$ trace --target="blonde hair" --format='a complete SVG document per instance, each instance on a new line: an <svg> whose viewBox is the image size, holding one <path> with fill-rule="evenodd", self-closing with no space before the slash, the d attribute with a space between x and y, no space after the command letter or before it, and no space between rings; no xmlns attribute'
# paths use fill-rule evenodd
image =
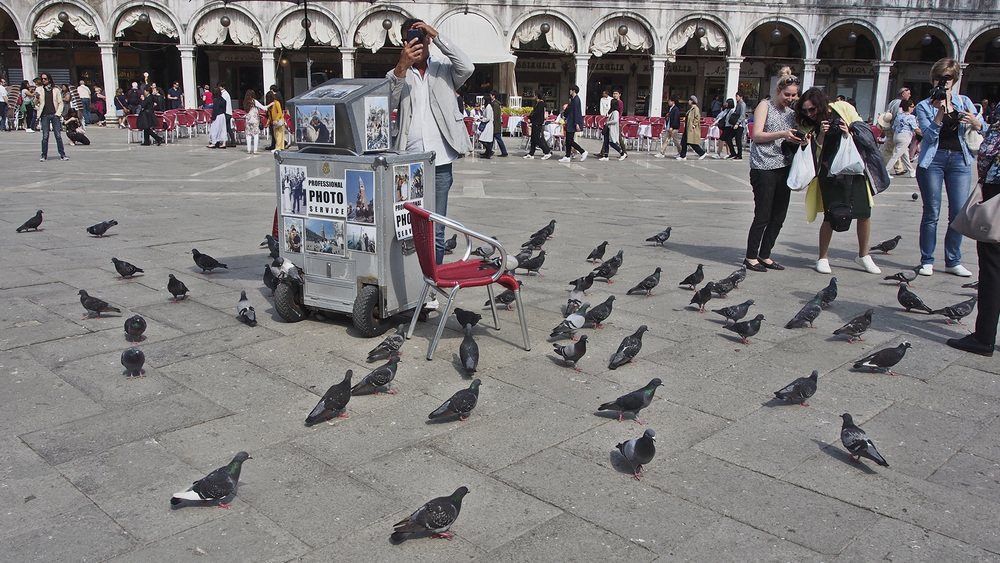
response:
<svg viewBox="0 0 1000 563"><path fill-rule="evenodd" d="M930 71L930 78L932 83L937 83L936 76L950 75L953 76L956 83L959 79L961 74L961 65L957 60L950 58L943 58L935 62Z"/></svg>
<svg viewBox="0 0 1000 563"><path fill-rule="evenodd" d="M800 82L798 78L792 74L792 69L788 66L783 66L778 72L778 79L776 89L779 92L791 85L799 86Z"/></svg>

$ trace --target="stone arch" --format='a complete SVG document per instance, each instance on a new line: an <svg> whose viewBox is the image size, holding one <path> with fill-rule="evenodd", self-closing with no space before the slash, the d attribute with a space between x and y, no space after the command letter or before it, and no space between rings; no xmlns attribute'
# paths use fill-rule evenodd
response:
<svg viewBox="0 0 1000 563"><path fill-rule="evenodd" d="M583 42L583 36L578 28L573 21L565 18L558 14L543 10L532 10L522 14L513 21L511 28L515 32L511 34L511 49L516 36L520 31L522 26L530 20L537 17L548 18L555 22L559 22L567 27L570 31L575 45L574 52L578 52Z"/></svg>
<svg viewBox="0 0 1000 563"><path fill-rule="evenodd" d="M69 23L73 24L79 33L86 36L94 41L108 41L106 24L88 4L80 4L72 1L66 2L59 0L50 0L36 5L28 14L28 22L30 22L30 32L28 37L32 39L48 39L37 36L36 27L51 15L52 19L61 11L66 11L70 16ZM73 22L86 22L87 18L97 33L91 36L78 28L81 27ZM63 24L58 22L53 35L62 29ZM50 22L46 32L52 31L52 26L56 24Z"/></svg>
<svg viewBox="0 0 1000 563"><path fill-rule="evenodd" d="M320 6L310 6L309 11L309 16L312 23L310 34L317 43L334 47L344 46L346 34L336 15L324 7ZM295 5L280 12L272 21L277 22L269 32L269 38L273 46L282 48L281 42L294 38L294 45L283 45L287 48L298 49L304 44L305 40L304 28L301 27L302 10ZM316 25L321 22L326 24L329 30L333 30L333 35ZM287 26L294 26L294 30L286 27Z"/></svg>
<svg viewBox="0 0 1000 563"><path fill-rule="evenodd" d="M7 14L8 18L12 21L18 40L25 40L26 36L25 29L22 23L6 3L0 2L0 10Z"/></svg>
<svg viewBox="0 0 1000 563"><path fill-rule="evenodd" d="M587 50L596 56L600 56L615 49L622 44L622 36L618 35L617 28L623 24L628 25L631 31L632 27L629 23L634 21L634 27L642 31L645 36L635 40L630 40L630 46L636 46L635 50L649 48L652 54L663 51L658 34L652 32L653 26L643 15L632 12L617 11L605 16L596 23L594 30L586 39Z"/></svg>
<svg viewBox="0 0 1000 563"><path fill-rule="evenodd" d="M134 24L133 15L137 16L139 12L144 10L148 14L151 9L156 11L172 24L175 35L170 37L181 40L182 28L180 21L172 11L164 5L154 1L137 2L133 1L119 6L111 13L109 21L112 22L114 27L109 29L109 34L114 38L119 37L119 31L123 31ZM121 25L129 20L133 20L123 27ZM162 31L156 30L162 34Z"/></svg>
<svg viewBox="0 0 1000 563"><path fill-rule="evenodd" d="M252 11L239 4L226 4L216 1L202 6L192 17L185 33L185 43L205 45L210 44L220 44L224 38L213 43L197 42L196 35L210 17L219 17L226 14L237 23L237 18L246 18L238 23L240 27L239 32L244 38L237 42L236 37L232 40L240 45L255 46L268 46L263 44L263 25ZM231 24L228 32L231 38L233 32ZM248 38L245 34L249 34Z"/></svg>
<svg viewBox="0 0 1000 563"><path fill-rule="evenodd" d="M835 30L844 26L853 25L866 31L875 39L875 45L878 51L876 58L878 60L887 60L889 54L885 39L878 27L868 21L854 18L847 18L833 22L820 32L818 34L816 42L816 52L818 53L819 47L826 38Z"/></svg>
<svg viewBox="0 0 1000 563"><path fill-rule="evenodd" d="M960 56L954 57L962 62L966 62L973 44L981 37L991 31L995 33L995 36L1000 36L1000 23L994 23L981 26L970 34L967 42L965 42Z"/></svg>
<svg viewBox="0 0 1000 563"><path fill-rule="evenodd" d="M913 22L901 29L893 38L891 43L893 47L889 56L894 60L898 59L895 52L901 39L911 32L923 28L928 29L932 29L942 34L947 41L944 42L946 48L952 58L958 58L959 46L958 38L950 27L942 22L931 20L921 20Z"/></svg>
<svg viewBox="0 0 1000 563"><path fill-rule="evenodd" d="M361 48L370 49L373 54L384 46L387 38L390 44L398 47L402 47L402 40L399 29L400 25L407 19L413 17L409 12L397 6L387 4L361 12L355 22L352 22L350 30L351 46ZM388 18L393 24L387 31L382 26L382 22Z"/></svg>
<svg viewBox="0 0 1000 563"><path fill-rule="evenodd" d="M816 47L810 39L806 30L798 21L780 16L759 19L747 26L738 43L738 45L734 46L733 53L737 53L741 54L751 33L756 30L765 27L769 24L781 24L794 30L798 36L798 38L803 47L803 59L811 59L815 58L816 52Z"/></svg>
<svg viewBox="0 0 1000 563"><path fill-rule="evenodd" d="M669 55L678 49L671 49L672 44L676 45L677 40L684 36L684 44L692 37L697 26L701 22L706 22L716 27L719 35L725 43L726 50L718 52L725 56L733 56L736 40L732 30L725 21L710 14L696 15L692 14L678 21L665 36L665 54ZM702 46L708 45L707 50L711 48L712 41L709 37L710 34L706 34L706 38L702 38ZM709 31L709 26L703 26Z"/></svg>

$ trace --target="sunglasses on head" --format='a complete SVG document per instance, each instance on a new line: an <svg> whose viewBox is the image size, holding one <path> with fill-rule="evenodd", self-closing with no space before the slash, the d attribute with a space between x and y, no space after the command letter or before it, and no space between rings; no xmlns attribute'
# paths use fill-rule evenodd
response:
<svg viewBox="0 0 1000 563"><path fill-rule="evenodd" d="M783 80L782 79L781 84L786 85L793 85L800 84L800 80L796 77L789 77Z"/></svg>

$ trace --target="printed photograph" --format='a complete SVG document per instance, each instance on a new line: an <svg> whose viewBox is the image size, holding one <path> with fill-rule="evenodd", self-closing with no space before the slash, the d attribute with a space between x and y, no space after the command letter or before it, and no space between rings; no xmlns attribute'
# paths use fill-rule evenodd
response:
<svg viewBox="0 0 1000 563"><path fill-rule="evenodd" d="M335 144L335 107L329 106L295 105L295 139L297 143Z"/></svg>
<svg viewBox="0 0 1000 563"><path fill-rule="evenodd" d="M389 150L389 120L390 114L388 108L388 98L383 96L365 97L365 111L366 119L365 123L366 139L366 151L372 151Z"/></svg>
<svg viewBox="0 0 1000 563"><path fill-rule="evenodd" d="M347 224L347 248L353 251L376 253L376 248L375 227L356 224Z"/></svg>
<svg viewBox="0 0 1000 563"><path fill-rule="evenodd" d="M352 170L345 170L345 181L347 192L347 221L374 224L374 171Z"/></svg>
<svg viewBox="0 0 1000 563"><path fill-rule="evenodd" d="M305 187L306 179L306 166L279 165L281 197L281 214L285 215L290 214L305 215L306 193Z"/></svg>
<svg viewBox="0 0 1000 563"><path fill-rule="evenodd" d="M410 173L411 170L410 165L395 165L393 170L395 201L398 203L408 201L410 192L410 186L411 182Z"/></svg>
<svg viewBox="0 0 1000 563"><path fill-rule="evenodd" d="M284 226L282 239L285 252L289 252L302 253L302 248L303 218L284 217Z"/></svg>
<svg viewBox="0 0 1000 563"><path fill-rule="evenodd" d="M410 190L409 199L414 200L423 198L424 194L424 163L420 162L421 163L414 163L409 165L410 171Z"/></svg>
<svg viewBox="0 0 1000 563"><path fill-rule="evenodd" d="M302 99L340 99L361 88L361 85L351 84L334 84L336 85L319 86L308 92L299 96Z"/></svg>
<svg viewBox="0 0 1000 563"><path fill-rule="evenodd" d="M346 246L345 231L345 223L341 221L308 217L305 221L305 251L310 252L339 255L344 255Z"/></svg>

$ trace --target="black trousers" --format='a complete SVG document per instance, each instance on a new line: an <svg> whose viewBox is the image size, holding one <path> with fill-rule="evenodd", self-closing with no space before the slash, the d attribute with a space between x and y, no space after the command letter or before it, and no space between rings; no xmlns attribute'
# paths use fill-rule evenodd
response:
<svg viewBox="0 0 1000 563"><path fill-rule="evenodd" d="M768 259L785 219L790 198L790 191L786 185L790 166L772 170L750 169L750 181L754 197L754 217L748 235L746 259Z"/></svg>
<svg viewBox="0 0 1000 563"><path fill-rule="evenodd" d="M534 155L536 148L541 148L543 154L548 154L552 151L544 137L544 127L537 127L531 126L531 134L528 154Z"/></svg>
<svg viewBox="0 0 1000 563"><path fill-rule="evenodd" d="M149 145L151 136L154 141L158 143L163 143L163 138L155 133L151 128L147 128L143 130L143 145Z"/></svg>
<svg viewBox="0 0 1000 563"><path fill-rule="evenodd" d="M565 134L566 140L566 157L572 157L572 149L576 148L575 149L582 154L586 152L574 139L577 132L567 129Z"/></svg>
<svg viewBox="0 0 1000 563"><path fill-rule="evenodd" d="M980 343L995 344L996 340L998 323L1000 319L1000 243L989 243L977 242L977 249L979 261L979 268L978 311L974 336ZM984 184L983 191L984 201L1000 195L1000 184Z"/></svg>
<svg viewBox="0 0 1000 563"><path fill-rule="evenodd" d="M737 128L726 128L722 130L721 138L725 143L731 155L742 158L742 139L744 131L742 127Z"/></svg>
<svg viewBox="0 0 1000 563"><path fill-rule="evenodd" d="M681 146L679 154L682 158L686 157L687 150L689 146L691 147L694 152L700 156L705 155L705 150L698 144L693 144L689 145L687 139L686 133L682 133L681 140Z"/></svg>
<svg viewBox="0 0 1000 563"><path fill-rule="evenodd" d="M226 124L228 139L227 146L232 147L236 147L236 140L232 124L232 114L227 114L225 119Z"/></svg>

